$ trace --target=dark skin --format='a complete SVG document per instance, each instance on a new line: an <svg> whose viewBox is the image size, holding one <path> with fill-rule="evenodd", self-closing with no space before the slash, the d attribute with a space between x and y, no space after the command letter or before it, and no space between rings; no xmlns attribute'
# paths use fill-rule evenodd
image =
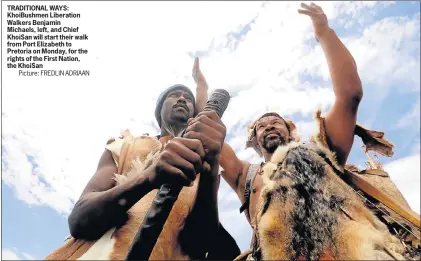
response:
<svg viewBox="0 0 421 261"><path fill-rule="evenodd" d="M334 92L335 94L335 103L325 117L325 125L329 148L336 153L339 165L344 166L352 147L358 107L363 95L362 87L354 59L347 49L328 25L326 16L320 7L312 3L311 5L302 4L299 13L310 17L312 21L316 40L320 43L325 55L328 64ZM224 143L221 155L221 160L220 164L224 168L223 177L231 187L237 194L243 204L245 200L244 195L247 171L250 164L238 158L233 150L228 144ZM269 160L274 151L273 147L267 146L272 143L276 144L289 139L289 133L284 122L276 120L276 117L270 116L259 120L256 133L259 146L266 162ZM254 225L254 219L257 210L256 205L263 185L261 176L257 175L253 184L249 207L249 215L246 210L246 216L250 223ZM265 135L270 132L274 134L267 138L267 144L264 143Z"/></svg>
<svg viewBox="0 0 421 261"><path fill-rule="evenodd" d="M219 224L217 206L217 194L219 183L218 169L219 165L219 157L226 132L225 127L215 112L202 112L196 118L192 119L194 111L193 101L189 94L179 90L175 90L168 95L163 104L161 115L162 125L181 126L188 126L185 136L171 139L155 163L130 181L116 186L112 178L118 170L109 151L105 150L100 159L96 172L87 185L68 218L70 232L73 237L79 239L94 240L99 238L108 230L126 221L126 213L135 203L152 190L157 189L163 184L181 184L188 187L196 178L197 173L201 173L195 202L180 237L184 245L198 253L204 253L218 228ZM161 132L161 137L168 136L168 131L162 127ZM125 199L127 203L123 205L119 204L120 199Z"/></svg>
<svg viewBox="0 0 421 261"><path fill-rule="evenodd" d="M193 102L192 102L194 98L190 94L185 92L181 90L174 90L168 94L166 99L161 110L161 117L162 125L170 125L175 128L180 128L185 129L186 125L189 118L193 117L194 109ZM165 128L161 128L161 136L169 135L165 129Z"/></svg>
<svg viewBox="0 0 421 261"><path fill-rule="evenodd" d="M284 121L276 116L269 116L261 119L257 122L256 127L256 135L259 146L262 148L262 152L265 159L269 159L271 155L276 149L280 145L285 145L290 139L289 131Z"/></svg>

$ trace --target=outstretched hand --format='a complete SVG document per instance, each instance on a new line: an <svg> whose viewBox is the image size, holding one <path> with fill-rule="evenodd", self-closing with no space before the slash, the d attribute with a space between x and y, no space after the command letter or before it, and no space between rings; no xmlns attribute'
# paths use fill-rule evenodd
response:
<svg viewBox="0 0 421 261"><path fill-rule="evenodd" d="M305 4L306 3L301 3L301 7L303 8L298 10L298 13L306 15L310 17L312 21L313 26L316 40L318 41L329 28L327 17L321 7L313 3L309 5Z"/></svg>

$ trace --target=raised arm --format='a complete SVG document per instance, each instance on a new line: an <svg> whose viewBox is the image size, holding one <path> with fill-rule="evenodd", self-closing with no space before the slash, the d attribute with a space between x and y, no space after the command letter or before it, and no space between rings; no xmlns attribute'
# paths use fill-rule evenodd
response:
<svg viewBox="0 0 421 261"><path fill-rule="evenodd" d="M202 111L208 99L208 95L207 93L208 89L208 85L204 76L200 69L199 60L197 56L194 61L194 63L192 73L193 78L197 86L196 87L196 103L198 111L198 113Z"/></svg>
<svg viewBox="0 0 421 261"><path fill-rule="evenodd" d="M358 107L363 95L362 85L358 74L356 64L351 54L337 36L335 32L328 26L327 18L321 7L313 3L309 5L302 3L301 5L303 9L298 12L307 15L312 19L316 40L319 41L324 52L327 61L335 95L335 101L333 106L326 116L325 121L325 125L329 146L336 152L338 163L343 166L345 164L353 143Z"/></svg>
<svg viewBox="0 0 421 261"><path fill-rule="evenodd" d="M224 143L221 151L219 163L224 170L222 173L222 176L225 180L238 195L242 198L243 194L244 186L244 177L242 180L243 169L248 167L248 163L244 162L237 158L237 156L229 144L225 142ZM200 69L199 58L196 57L194 60L193 70L193 78L196 83L196 104L199 112L201 112L205 106L205 105L208 100L208 85L206 81L205 77Z"/></svg>

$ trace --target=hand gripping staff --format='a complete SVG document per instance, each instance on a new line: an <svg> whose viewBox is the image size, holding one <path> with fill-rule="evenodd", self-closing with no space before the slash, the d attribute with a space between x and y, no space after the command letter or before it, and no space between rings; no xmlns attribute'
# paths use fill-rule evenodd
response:
<svg viewBox="0 0 421 261"><path fill-rule="evenodd" d="M148 260L153 249L166 221L181 190L182 186L171 184L163 184L161 187L153 201L151 206L146 215L128 251L126 258L126 260ZM230 98L229 93L223 89L216 89L211 95L204 108L204 111L215 111L220 118L222 116L228 105Z"/></svg>

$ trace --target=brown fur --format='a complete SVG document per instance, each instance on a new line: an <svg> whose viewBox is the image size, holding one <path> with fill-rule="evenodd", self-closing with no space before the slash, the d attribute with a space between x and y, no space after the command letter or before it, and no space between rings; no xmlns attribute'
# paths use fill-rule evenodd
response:
<svg viewBox="0 0 421 261"><path fill-rule="evenodd" d="M82 256L95 242L96 241L92 241L78 240L74 238L70 238L62 247L58 248L48 255L44 260L75 260Z"/></svg>
<svg viewBox="0 0 421 261"><path fill-rule="evenodd" d="M259 211L256 218L257 234L261 249L262 259L293 260L305 259L310 260L328 259L345 260L403 259L404 248L396 238L391 235L384 224L378 220L370 210L366 208L359 197L335 172L326 162L331 161L335 167L334 157L329 151L318 145L310 149L300 146L296 142L280 148L274 153L270 162L265 165L263 174L264 186L259 201Z"/></svg>

